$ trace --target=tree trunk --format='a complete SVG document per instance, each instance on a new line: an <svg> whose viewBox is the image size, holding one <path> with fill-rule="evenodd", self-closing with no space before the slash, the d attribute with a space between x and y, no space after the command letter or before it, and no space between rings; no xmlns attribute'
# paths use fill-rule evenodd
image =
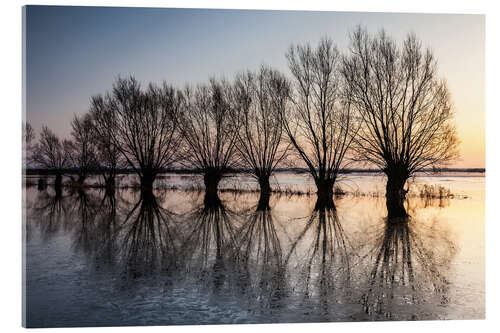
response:
<svg viewBox="0 0 500 333"><path fill-rule="evenodd" d="M62 180L62 175L58 173L57 172L54 184L55 192L56 190L56 195L61 194Z"/></svg>
<svg viewBox="0 0 500 333"><path fill-rule="evenodd" d="M148 172L143 172L141 179L141 191L148 192L152 192L153 188L153 184L156 177L156 175L155 173L151 171L146 171Z"/></svg>
<svg viewBox="0 0 500 333"><path fill-rule="evenodd" d="M154 206L155 204L156 206L156 198L152 190L152 188L141 188L141 193L142 207L143 207L145 211L152 211Z"/></svg>
<svg viewBox="0 0 500 333"><path fill-rule="evenodd" d="M269 179L271 177L267 176L261 176L259 179L259 184L261 193L270 193L271 191L271 189Z"/></svg>
<svg viewBox="0 0 500 333"><path fill-rule="evenodd" d="M336 208L333 199L333 195L320 195L318 194L316 202L314 208L315 211L321 211L319 212L326 210L335 210Z"/></svg>
<svg viewBox="0 0 500 333"><path fill-rule="evenodd" d="M317 203L328 206L328 205L333 204L333 191L334 183L335 181L331 179L326 180L322 179L324 180L316 180L317 192Z"/></svg>
<svg viewBox="0 0 500 333"><path fill-rule="evenodd" d="M205 191L206 197L213 198L211 197L217 198L218 196L217 192L218 188L218 186L222 178L222 176L220 172L210 170L204 173L204 177Z"/></svg>
<svg viewBox="0 0 500 333"><path fill-rule="evenodd" d="M111 176L105 180L105 191L107 195L113 196L115 192L115 177L113 176Z"/></svg>
<svg viewBox="0 0 500 333"><path fill-rule="evenodd" d="M45 190L46 186L46 182L45 178L39 178L38 181L38 190L41 191Z"/></svg>
<svg viewBox="0 0 500 333"><path fill-rule="evenodd" d="M260 191L260 195L257 210L268 210L269 208L269 202L271 194L271 189L269 179L269 177L264 176L259 178Z"/></svg>
<svg viewBox="0 0 500 333"><path fill-rule="evenodd" d="M205 192L204 201L204 209L208 211L217 211L224 208L222 202L218 196L217 192L215 192L215 194L216 195Z"/></svg>
<svg viewBox="0 0 500 333"><path fill-rule="evenodd" d="M270 193L261 191L257 207L257 211L262 211L269 210L270 208L269 201L270 203Z"/></svg>
<svg viewBox="0 0 500 333"><path fill-rule="evenodd" d="M407 217L408 215L404 206L406 195L406 190L404 190L404 186L408 177L397 173L393 173L387 176L388 178L386 188L386 204L388 212L388 218L392 218Z"/></svg>
<svg viewBox="0 0 500 333"><path fill-rule="evenodd" d="M81 186L83 185L86 178L86 176L84 175L79 175L78 179L77 180L78 185Z"/></svg>
<svg viewBox="0 0 500 333"><path fill-rule="evenodd" d="M58 173L57 175L56 173L56 176L54 184L55 187L61 187L62 183L62 175Z"/></svg>

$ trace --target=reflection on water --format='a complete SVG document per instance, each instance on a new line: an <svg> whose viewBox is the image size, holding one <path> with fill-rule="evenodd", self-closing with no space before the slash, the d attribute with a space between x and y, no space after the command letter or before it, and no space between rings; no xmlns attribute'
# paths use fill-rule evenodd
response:
<svg viewBox="0 0 500 333"><path fill-rule="evenodd" d="M157 197L150 193L141 193L139 200L134 204L131 210L127 213L120 226L121 232L118 237L122 264L122 269L133 278L135 278L154 273L165 274L177 269L178 251L178 239L176 232L175 222L172 212L158 204Z"/></svg>
<svg viewBox="0 0 500 333"><path fill-rule="evenodd" d="M315 204L313 211L307 219L304 228L293 243L290 254L295 253L293 261L297 268L295 273L302 282L298 290L305 302L309 303L310 307L318 310L322 316L328 316L335 307L331 304L342 302L344 297L350 293L351 256L355 255L348 243L348 239L337 214L337 210L333 202L323 202L318 200Z"/></svg>
<svg viewBox="0 0 500 333"><path fill-rule="evenodd" d="M251 305L255 310L264 313L270 309L278 309L283 306L282 301L288 292L286 276L286 264L279 236L276 229L276 222L269 204L269 198L266 200L259 200L258 204L250 209L250 213L244 216L244 223L240 229L238 243L242 276L241 274L242 295L247 301L257 303Z"/></svg>
<svg viewBox="0 0 500 333"><path fill-rule="evenodd" d="M413 199L406 204L410 218L388 220L384 199L367 197L342 197L330 202L317 201L314 196L271 196L270 200L259 200L258 194L222 194L218 197L206 197L203 193L166 190L147 194L128 189L107 193L96 190L54 193L49 190L28 189L26 230L27 240L27 323L29 327L66 326L287 322L484 318L484 278L482 201L453 199ZM474 221L459 218L460 207L468 205L478 216Z"/></svg>
<svg viewBox="0 0 500 333"><path fill-rule="evenodd" d="M186 230L182 246L183 258L186 268L188 274L193 274L198 276L201 287L205 287L216 295L226 293L228 288L232 287L231 280L234 280L238 256L236 249L236 235L237 227L235 214L225 206L218 197L211 197L205 196L203 203L187 214L184 221Z"/></svg>
<svg viewBox="0 0 500 333"><path fill-rule="evenodd" d="M66 218L69 207L68 208L69 202L67 196L57 195L50 195L47 191L43 191L36 194L36 198L33 202L29 202L27 208L31 208L30 210L35 219L31 219L27 216L26 227L28 241L31 237L33 227L39 227L41 235L47 238L58 231L62 226L66 224Z"/></svg>
<svg viewBox="0 0 500 333"><path fill-rule="evenodd" d="M448 269L456 251L455 246L444 231L437 228L429 228L415 220L411 218L401 218L393 220L386 220L383 230L374 242L374 246L370 252L372 264L367 290L363 297L364 312L382 319L392 319L394 315L406 315L401 319L425 319L429 315L437 315L436 311L429 314L425 308L419 308L418 305L428 303L432 306L446 306L450 301L448 296L449 282L446 277Z"/></svg>

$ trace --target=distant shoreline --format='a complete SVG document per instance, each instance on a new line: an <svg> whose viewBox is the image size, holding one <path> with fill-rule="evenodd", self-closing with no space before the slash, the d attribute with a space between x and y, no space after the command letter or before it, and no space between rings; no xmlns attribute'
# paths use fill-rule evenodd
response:
<svg viewBox="0 0 500 333"><path fill-rule="evenodd" d="M484 173L486 172L485 168L445 168L437 170L425 170L418 172L421 173L437 174L450 172L463 173ZM30 168L32 169L22 169L22 175L54 175L56 174L54 170L48 169ZM164 169L159 172L159 174L199 174L200 171L193 169ZM339 174L364 173L374 173L378 174L383 172L377 169L359 169L354 168L350 169L346 169L339 172ZM304 168L281 168L275 170L276 173L283 173L287 172L289 173L304 174L309 172ZM129 168L117 170L117 174L135 174L134 170ZM63 174L77 174L77 169L63 169ZM235 169L231 170L228 170L228 173L247 173L248 171L241 169ZM95 175L101 172L94 170L88 173L91 175Z"/></svg>

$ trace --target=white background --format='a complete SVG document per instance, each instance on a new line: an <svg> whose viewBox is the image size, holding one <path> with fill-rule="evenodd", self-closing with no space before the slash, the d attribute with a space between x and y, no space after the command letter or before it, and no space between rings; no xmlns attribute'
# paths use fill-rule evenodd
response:
<svg viewBox="0 0 500 333"><path fill-rule="evenodd" d="M284 330L301 333L305 330L364 332L387 332L393 331L406 332L450 331L461 332L472 331L479 332L500 331L499 290L500 278L499 274L500 258L499 244L500 230L496 209L500 204L500 179L498 173L500 166L498 154L500 150L500 82L500 51L500 14L498 1L458 0L424 0L404 1L372 0L318 1L314 0L300 1L290 0L281 2L268 0L238 1L145 1L32 1L3 0L0 6L1 41L0 48L0 168L0 205L2 213L0 217L0 326L4 331L21 330L21 215L21 122L22 80L21 7L26 4L172 7L278 9L390 12L486 14L486 169L487 174L486 183L486 320L474 321L454 321L359 323L246 325L108 328L81 329L77 331L152 331L189 332L197 331L212 332L240 332ZM62 332L70 329L56 329Z"/></svg>

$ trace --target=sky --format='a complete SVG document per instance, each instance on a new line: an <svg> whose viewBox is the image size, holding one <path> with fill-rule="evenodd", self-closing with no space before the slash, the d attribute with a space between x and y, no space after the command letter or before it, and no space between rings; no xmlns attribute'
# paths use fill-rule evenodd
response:
<svg viewBox="0 0 500 333"><path fill-rule="evenodd" d="M485 123L484 16L456 14L408 14L386 13L288 11L226 10L150 8L26 6L24 19L25 48L26 118L38 134L44 124L63 137L69 137L73 115L85 113L88 109L91 96L109 91L118 76L134 75L143 84L165 81L176 86L206 82L210 76L231 78L237 72L248 69L257 70L263 63L272 66L289 75L285 54L290 45L309 42L314 46L323 37L327 36L333 39L341 52L345 51L349 42L348 34L359 24L373 34L383 29L399 43L411 32L415 33L425 47L429 47L437 60L439 76L447 81L455 111L456 124L461 144L461 157L452 167L485 167Z"/></svg>

